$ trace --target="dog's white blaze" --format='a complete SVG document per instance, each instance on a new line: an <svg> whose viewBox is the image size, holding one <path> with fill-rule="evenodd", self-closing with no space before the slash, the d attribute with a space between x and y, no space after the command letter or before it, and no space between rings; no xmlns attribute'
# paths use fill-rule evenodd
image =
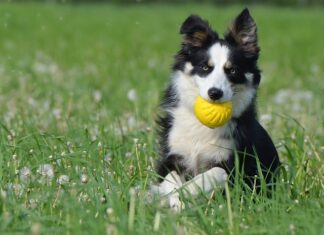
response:
<svg viewBox="0 0 324 235"><path fill-rule="evenodd" d="M184 157L184 161L183 164L189 169L196 174L205 170L211 162L218 163L228 159L234 147L234 140L231 138L224 138L225 135L230 135L233 125L231 122L221 127L215 129L211 129L201 124L194 114L194 104L195 100L199 94L199 90L192 78L189 71L185 70L185 72L179 71L174 74L173 83L174 88L176 89L180 99L178 107L167 111L171 113L174 118L172 128L170 131L168 141L171 154L178 154ZM189 64L185 67L190 68Z"/></svg>
<svg viewBox="0 0 324 235"><path fill-rule="evenodd" d="M201 77L197 75L194 77L195 81L199 88L200 94L204 99L209 100L208 91L211 88L217 88L223 91L223 97L218 101L223 102L227 101L231 99L233 94L230 83L228 80L224 71L224 64L228 61L229 53L229 49L227 46L216 43L209 49L210 61L214 66L213 71L209 75L205 77Z"/></svg>

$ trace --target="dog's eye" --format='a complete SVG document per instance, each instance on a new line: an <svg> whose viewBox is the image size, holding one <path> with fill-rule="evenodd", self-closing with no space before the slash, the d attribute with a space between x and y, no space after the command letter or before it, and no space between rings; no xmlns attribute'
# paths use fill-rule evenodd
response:
<svg viewBox="0 0 324 235"><path fill-rule="evenodd" d="M207 65L202 65L201 68L203 71L207 71L211 68Z"/></svg>
<svg viewBox="0 0 324 235"><path fill-rule="evenodd" d="M237 71L235 68L231 68L230 70L230 74L233 75L234 75L238 72Z"/></svg>
<svg viewBox="0 0 324 235"><path fill-rule="evenodd" d="M214 67L209 65L206 63L202 63L198 65L195 68L198 74L200 74L202 76L206 76L213 71L213 69Z"/></svg>

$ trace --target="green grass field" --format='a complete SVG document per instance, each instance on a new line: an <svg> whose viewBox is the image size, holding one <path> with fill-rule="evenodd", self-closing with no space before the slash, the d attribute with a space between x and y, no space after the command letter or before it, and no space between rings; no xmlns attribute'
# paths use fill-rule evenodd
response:
<svg viewBox="0 0 324 235"><path fill-rule="evenodd" d="M249 193L235 187L230 189L230 202L218 191L213 199L205 195L198 198L185 200L186 208L178 215L156 203L149 204L143 195L149 184L157 180L153 170L157 156L154 123L160 96L169 78L172 59L180 44L179 27L188 14L195 12L208 19L219 32L223 32L231 20L242 8L238 6L222 8L214 6L193 5L183 6L151 5L147 6L133 5L129 7L104 5L40 5L26 4L18 5L0 4L0 234L213 234L324 234L324 169L323 165L324 147L323 103L324 79L324 18L323 9L297 9L261 7L250 7L251 12L258 24L261 53L260 66L263 72L258 102L261 121L271 135L278 149L284 169L272 199ZM132 193L132 187L142 188L137 194Z"/></svg>

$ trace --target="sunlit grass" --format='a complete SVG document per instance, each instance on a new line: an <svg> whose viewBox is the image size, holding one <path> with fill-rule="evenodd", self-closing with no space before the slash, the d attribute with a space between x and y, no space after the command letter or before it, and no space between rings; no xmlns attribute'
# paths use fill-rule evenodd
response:
<svg viewBox="0 0 324 235"><path fill-rule="evenodd" d="M195 199L185 199L186 209L178 215L159 205L158 201L149 204L144 192L155 178L154 168L157 157L154 121L160 96L170 76L172 57L179 48L180 38L178 34L179 26L188 14L196 12L206 18L221 32L242 7L189 6L134 5L130 7L103 5L0 5L0 198L0 233L62 234L66 233L123 234L255 234L322 234L324 230L322 223L324 187L323 155L324 151L323 126L324 55L323 38L324 18L321 9L286 9L259 7L252 7L251 11L259 26L259 38L262 51L260 65L263 75L258 101L261 121L273 138L283 163L283 169L273 198L265 198L248 191L242 192L239 187L229 188L229 202L222 192L215 192L214 197L203 195Z"/></svg>

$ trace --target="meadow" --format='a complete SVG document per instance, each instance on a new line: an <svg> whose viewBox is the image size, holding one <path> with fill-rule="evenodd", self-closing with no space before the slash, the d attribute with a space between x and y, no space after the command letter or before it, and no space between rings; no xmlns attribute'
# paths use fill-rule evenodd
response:
<svg viewBox="0 0 324 235"><path fill-rule="evenodd" d="M185 199L186 207L180 214L174 214L154 199L152 203L145 193L151 183L157 180L154 170L156 159L156 137L154 120L158 112L159 100L169 78L173 56L179 48L181 38L178 33L180 24L191 13L197 13L207 19L221 33L242 8L241 6L221 7L210 5L139 5L124 6L88 4L83 5L0 4L0 234L216 234L324 234L324 169L323 165L324 145L323 100L324 78L324 16L322 8L296 9L255 6L249 8L258 25L261 50L260 67L263 72L258 98L259 115L261 122L271 135L280 154L283 169L272 199L235 187L228 190L229 201L217 190L212 197L202 195L196 199Z"/></svg>

